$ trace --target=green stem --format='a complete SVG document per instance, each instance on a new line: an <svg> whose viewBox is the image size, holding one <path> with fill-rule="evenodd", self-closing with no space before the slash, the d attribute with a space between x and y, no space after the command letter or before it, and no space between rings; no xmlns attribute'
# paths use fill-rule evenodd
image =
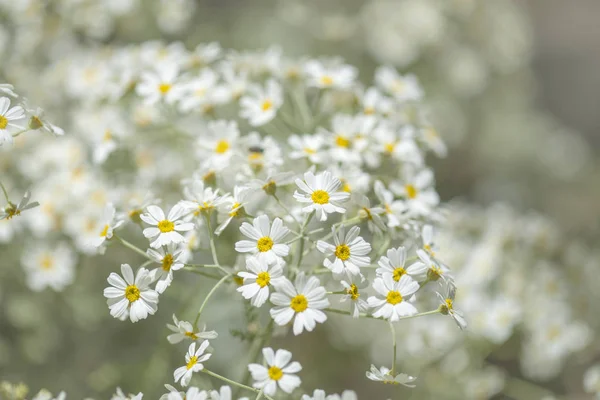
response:
<svg viewBox="0 0 600 400"><path fill-rule="evenodd" d="M260 400L263 396L263 389L261 389L258 394L255 400Z"/></svg>
<svg viewBox="0 0 600 400"><path fill-rule="evenodd" d="M308 225L315 214L315 213L314 209L306 218L302 225L300 234L303 235L299 244L298 255L298 259L296 264L297 268L299 268L301 264L304 254L304 235L307 225Z"/></svg>
<svg viewBox="0 0 600 400"><path fill-rule="evenodd" d="M265 329L265 330L261 336L261 340L256 343L256 347L253 350L249 360L249 363L256 362L262 350L269 340L270 340L274 324L274 320L270 319L269 323ZM247 369L245 372L242 382L247 383L250 378L250 371Z"/></svg>
<svg viewBox="0 0 600 400"><path fill-rule="evenodd" d="M390 321L389 325L392 337L393 345L393 359L392 363L391 374L394 378L395 375L396 361L396 355L397 351L396 340L395 328L393 324Z"/></svg>
<svg viewBox="0 0 600 400"><path fill-rule="evenodd" d="M4 194L4 196L8 204L9 203L10 205L10 201L8 196L7 191L3 184L1 183L3 182L0 182L0 186Z"/></svg>
<svg viewBox="0 0 600 400"><path fill-rule="evenodd" d="M246 389L253 392L258 394L262 392L262 389L259 389L248 386L237 382L222 376L206 369L202 369L201 372L218 379L223 381L231 385ZM273 400L273 398L265 394L263 394L264 397L269 400Z"/></svg>
<svg viewBox="0 0 600 400"><path fill-rule="evenodd" d="M224 276L218 281L207 295L201 305L194 322L193 326L196 326L199 320L200 316L208 301L222 283L226 281L231 275L229 274Z"/></svg>
<svg viewBox="0 0 600 400"><path fill-rule="evenodd" d="M209 233L210 245L213 261L214 265L216 265L220 267L216 250L214 239L214 233L211 226L210 215L207 215L206 218L208 233ZM224 272L228 273L227 271Z"/></svg>
<svg viewBox="0 0 600 400"><path fill-rule="evenodd" d="M221 276L219 276L207 273L196 269L192 269L186 268L184 266L184 270L189 272L197 274L203 276L213 279L217 280L221 279Z"/></svg>
<svg viewBox="0 0 600 400"><path fill-rule="evenodd" d="M22 130L12 134L12 138L17 137L23 133L29 131L29 129L26 129Z"/></svg>
<svg viewBox="0 0 600 400"><path fill-rule="evenodd" d="M148 254L138 247L127 241L115 234L113 234L113 237L117 239L119 241L126 247L136 252L146 258L152 261L154 261Z"/></svg>
<svg viewBox="0 0 600 400"><path fill-rule="evenodd" d="M283 204L275 193L272 194L279 206L289 215L293 218L295 222L299 224L299 222L294 216L288 208Z"/></svg>

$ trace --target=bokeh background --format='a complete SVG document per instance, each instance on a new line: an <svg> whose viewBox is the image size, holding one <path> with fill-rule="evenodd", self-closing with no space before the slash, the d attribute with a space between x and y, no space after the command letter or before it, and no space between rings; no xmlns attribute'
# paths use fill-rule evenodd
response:
<svg viewBox="0 0 600 400"><path fill-rule="evenodd" d="M484 263L478 279L463 286L504 299L512 291L492 285L492 278L513 279L526 306L501 338L477 326L478 315L489 311L468 303L463 306L474 330L463 339L435 337L445 329L430 321L411 324L398 336L419 349L412 353L406 347L404 368L421 376L417 390L393 390L372 385L364 379L364 366L372 357L385 361L385 350L376 345L389 335L374 323L359 326L333 318L332 327L295 340L275 339L274 346L287 346L304 366L313 364L321 373L303 378L308 388L317 385L333 390L352 388L364 399L399 398L553 399L592 399L583 386L584 372L600 358L594 301L598 299L598 241L600 229L600 90L600 3L593 0L564 1L560 0L326 0L98 1L74 0L1 2L0 7L0 82L9 82L52 115L68 120L69 103L59 92L61 67L82 62L76 53L140 43L147 40L182 41L189 47L216 40L225 48L251 51L277 45L289 56L340 56L361 69L361 78L368 79L378 64L388 64L417 75L425 89L434 122L449 148L446 158L433 160L439 193L453 210L441 242L448 264L466 272ZM108 269L123 262L123 253L112 249L104 257L79 256L77 282L62 293L33 293L26 287L20 264L19 242L0 245L0 378L25 382L33 388L65 389L71 398L107 398L117 385L131 392L144 391L151 400L158 397L178 361L164 339L172 312L185 312L176 294L166 296L156 317L135 325L117 323L109 317L101 292ZM559 291L548 294L573 310L574 320L585 321L587 333L572 333L584 346L565 350L555 371L536 373L548 359L526 354L541 341L528 325L535 325L535 311L545 305L527 297L558 281ZM224 332L241 327L243 308L226 300L234 289L206 312L213 329ZM236 374L244 368L244 343L225 334L216 342L214 363L224 368L238 361ZM10 153L0 151L0 175L11 175ZM197 304L205 290L189 303ZM551 354L550 346L537 352ZM489 234L501 230L500 239ZM316 360L314 354L328 354Z"/></svg>

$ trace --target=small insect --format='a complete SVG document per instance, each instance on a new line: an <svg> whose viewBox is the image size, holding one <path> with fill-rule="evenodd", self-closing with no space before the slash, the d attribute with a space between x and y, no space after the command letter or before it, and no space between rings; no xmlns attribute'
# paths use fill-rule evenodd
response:
<svg viewBox="0 0 600 400"><path fill-rule="evenodd" d="M264 151L264 149L262 147L258 146L252 146L247 150L252 153L258 153L262 154Z"/></svg>

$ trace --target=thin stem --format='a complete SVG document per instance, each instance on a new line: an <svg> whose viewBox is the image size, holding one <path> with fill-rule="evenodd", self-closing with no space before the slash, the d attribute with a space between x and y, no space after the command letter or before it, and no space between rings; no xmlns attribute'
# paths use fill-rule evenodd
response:
<svg viewBox="0 0 600 400"><path fill-rule="evenodd" d="M251 391L255 393L261 393L263 389L259 389L248 386L237 382L222 376L211 371L206 369L202 369L201 372L218 379L223 381L231 385L235 386ZM264 397L269 400L273 400L273 398L263 393Z"/></svg>
<svg viewBox="0 0 600 400"><path fill-rule="evenodd" d="M210 278L216 280L221 279L221 276L219 276L207 273L196 269L192 269L184 267L184 270L189 272L193 273Z"/></svg>
<svg viewBox="0 0 600 400"><path fill-rule="evenodd" d="M255 400L260 400L263 396L263 389L261 389L258 394Z"/></svg>
<svg viewBox="0 0 600 400"><path fill-rule="evenodd" d="M119 236L113 233L113 237L117 239L119 241L125 246L141 255L146 258L152 261L154 261L148 254L138 247L131 243L125 240Z"/></svg>
<svg viewBox="0 0 600 400"><path fill-rule="evenodd" d="M201 305L194 322L193 326L196 326L199 320L200 316L208 301L222 283L226 281L231 275L229 274L224 276L218 281L207 295Z"/></svg>
<svg viewBox="0 0 600 400"><path fill-rule="evenodd" d="M296 264L297 268L299 268L301 264L304 254L304 233L308 224L309 224L314 215L316 211L313 210L306 218L302 225L300 234L302 235L301 242L300 240L298 254L298 259Z"/></svg>
<svg viewBox="0 0 600 400"><path fill-rule="evenodd" d="M295 222L299 224L299 222L296 218L287 207L283 204L275 193L272 194L279 206L289 215L293 218Z"/></svg>
<svg viewBox="0 0 600 400"><path fill-rule="evenodd" d="M265 329L265 330L261 336L261 340L256 343L256 347L254 348L249 360L249 362L256 362L259 355L266 344L270 340L274 324L274 320L270 319L269 323ZM247 383L250 378L250 371L246 369L242 382Z"/></svg>
<svg viewBox="0 0 600 400"><path fill-rule="evenodd" d="M17 137L23 133L29 131L29 129L26 129L22 130L12 134L12 138Z"/></svg>
<svg viewBox="0 0 600 400"><path fill-rule="evenodd" d="M211 226L210 215L207 215L206 217L208 233L209 233L211 251L214 265L220 266L216 250L214 239L214 233Z"/></svg>
<svg viewBox="0 0 600 400"><path fill-rule="evenodd" d="M396 337L394 324L390 322L389 325L392 337L393 347L393 358L391 371L391 375L395 377L396 359L396 354L397 350L396 345Z"/></svg>
<svg viewBox="0 0 600 400"><path fill-rule="evenodd" d="M439 309L435 309L430 311L419 313L413 315L401 317L399 317L399 320L409 319L428 315L436 314L440 312L440 310ZM336 309L328 308L327 308L323 311L330 312L344 315L348 315L352 316L352 313L345 311ZM360 317L365 318L369 318L374 319L381 320L381 318L377 318L371 315L365 314L360 314Z"/></svg>
<svg viewBox="0 0 600 400"><path fill-rule="evenodd" d="M4 196L8 204L9 203L10 205L10 201L8 196L7 191L2 183L3 182L0 182L0 186L4 194Z"/></svg>

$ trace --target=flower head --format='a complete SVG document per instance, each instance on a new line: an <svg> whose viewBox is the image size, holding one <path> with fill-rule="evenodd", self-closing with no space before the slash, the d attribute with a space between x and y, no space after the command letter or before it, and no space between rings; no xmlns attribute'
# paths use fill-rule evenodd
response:
<svg viewBox="0 0 600 400"><path fill-rule="evenodd" d="M119 319L123 320L129 317L132 322L136 322L147 317L149 315L153 315L157 310L157 306L159 298L157 292L149 288L151 281L150 272L144 268L140 268L134 278L133 272L131 268L128 264L121 264L121 271L123 278L115 273L111 273L107 280L111 286L104 289L104 296L108 299L107 302L112 316Z"/></svg>
<svg viewBox="0 0 600 400"><path fill-rule="evenodd" d="M235 243L235 250L242 253L249 253L256 256L261 263L268 263L281 262L283 257L287 256L289 252L289 246L281 242L289 231L283 224L283 221L279 218L274 218L272 225L267 215L261 215L253 220L253 225L245 222L241 225L240 230L243 234L252 240L242 240Z"/></svg>
<svg viewBox="0 0 600 400"><path fill-rule="evenodd" d="M301 371L302 367L298 362L291 362L292 355L289 351L281 349L274 352L272 348L264 348L262 352L266 363L266 367L260 364L249 364L248 367L254 381L253 387L263 389L264 393L270 396L274 395L278 388L289 394L300 385L301 381L299 377L295 374Z"/></svg>
<svg viewBox="0 0 600 400"><path fill-rule="evenodd" d="M157 248L173 243L177 244L185 242L185 237L179 232L186 232L191 230L195 227L193 223L186 223L181 220L185 212L185 208L181 205L177 203L170 211L167 218L161 208L157 206L151 205L146 208L147 212L139 216L146 223L153 226L143 230L144 237L154 240L149 246Z"/></svg>
<svg viewBox="0 0 600 400"><path fill-rule="evenodd" d="M417 313L417 309L410 303L412 295L419 289L419 284L407 275L403 275L398 282L394 281L392 276L387 275L382 278L377 278L374 280L373 287L378 294L368 298L368 305L375 310L372 315L377 318L381 317L387 319L392 322L398 321L401 317L411 316Z"/></svg>
<svg viewBox="0 0 600 400"><path fill-rule="evenodd" d="M205 339L196 349L197 343L195 342L191 343L185 356L186 365L178 368L174 371L174 378L175 382L180 381L182 387L188 386L188 385L194 372L198 372L204 369L204 365L202 363L208 360L212 355L211 353L203 354L209 345L209 341Z"/></svg>
<svg viewBox="0 0 600 400"><path fill-rule="evenodd" d="M304 173L304 180L296 179L296 184L301 192L295 190L294 198L301 203L308 203L302 209L303 212L308 213L315 211L321 221L327 220L327 214L334 213L345 213L345 209L339 204L349 199L349 193L339 191L342 185L340 180L327 171L314 175L311 171Z"/></svg>

